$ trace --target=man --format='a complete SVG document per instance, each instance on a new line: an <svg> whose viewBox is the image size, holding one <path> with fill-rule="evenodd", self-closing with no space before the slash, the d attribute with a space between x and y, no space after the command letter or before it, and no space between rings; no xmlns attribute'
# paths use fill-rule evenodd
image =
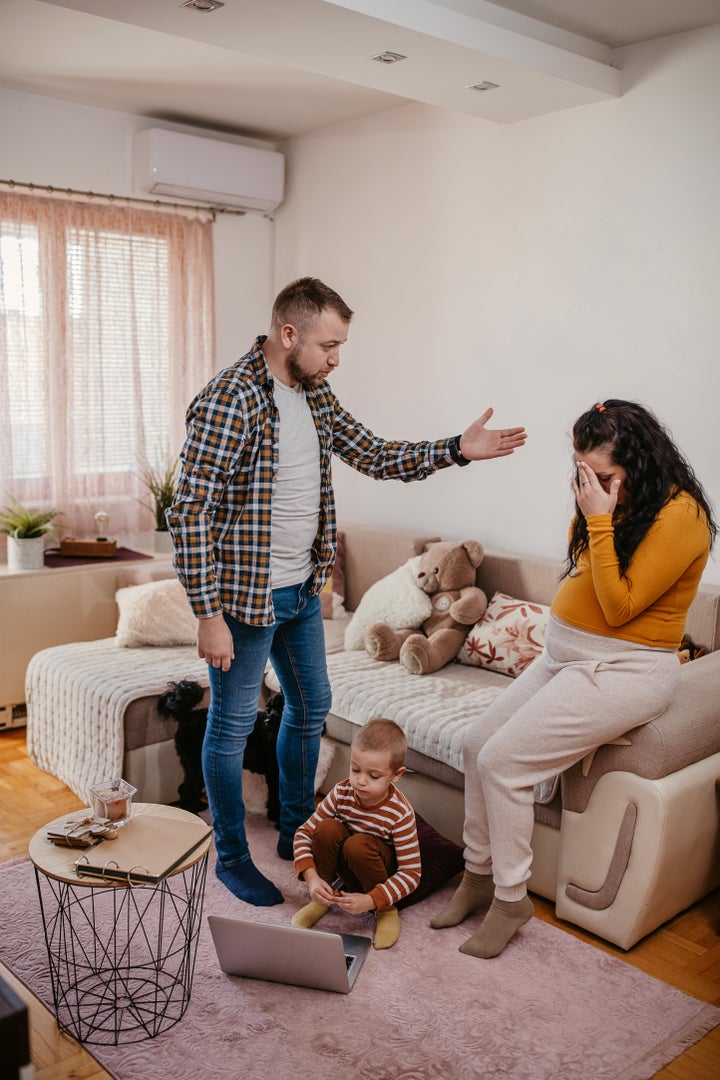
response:
<svg viewBox="0 0 720 1080"><path fill-rule="evenodd" d="M455 463L505 456L525 443L525 429L487 430L490 408L460 436L432 442L392 442L379 439L344 410L331 391L326 379L337 366L353 313L337 293L316 278L302 278L284 287L274 302L269 335L259 337L248 354L213 379L190 404L177 493L167 517L175 548L175 567L198 621L198 653L209 665L211 697L202 761L217 848L217 876L238 898L261 907L283 902L282 894L253 864L245 837L241 766L247 737L254 725L266 663L271 660L286 699L277 744L281 804L277 855L292 860L294 831L314 812L314 780L322 728L331 703L319 593L335 558L336 526L330 467L332 453L361 472L378 479L418 480Z"/></svg>

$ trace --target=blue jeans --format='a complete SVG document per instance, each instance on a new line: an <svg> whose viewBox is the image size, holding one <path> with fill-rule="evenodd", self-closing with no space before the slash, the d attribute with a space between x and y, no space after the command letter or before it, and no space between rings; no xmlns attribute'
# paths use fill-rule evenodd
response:
<svg viewBox="0 0 720 1080"><path fill-rule="evenodd" d="M227 673L209 666L211 698L202 755L203 772L213 821L218 859L224 866L231 866L250 858L244 825L245 811L242 795L243 758L247 739L255 724L259 697L267 660L271 660L285 698L277 744L280 804L280 838L291 843L296 829L314 813L315 776L323 725L331 703L331 691L327 672L320 596L309 596L309 581L272 591L275 622L267 627L244 624L225 612L224 617L234 640L234 658Z"/></svg>

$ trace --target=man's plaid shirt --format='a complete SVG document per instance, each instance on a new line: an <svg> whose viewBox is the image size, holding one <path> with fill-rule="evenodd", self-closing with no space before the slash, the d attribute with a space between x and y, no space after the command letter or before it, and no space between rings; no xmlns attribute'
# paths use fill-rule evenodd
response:
<svg viewBox="0 0 720 1080"><path fill-rule="evenodd" d="M196 617L205 618L227 611L245 624L268 625L274 621L270 575L272 498L277 468L279 416L273 397L273 381L262 350L265 335L258 337L252 349L234 365L219 373L192 401L187 411L187 436L181 456L180 476L173 505L166 515L175 548L174 565ZM311 593L319 593L332 567L336 545L336 522L331 476L331 455L336 454L351 467L376 479L418 480L452 464L451 439L418 443L386 441L376 437L344 410L325 381L319 388L305 391L320 443L321 494L318 530L312 549L314 567Z"/></svg>

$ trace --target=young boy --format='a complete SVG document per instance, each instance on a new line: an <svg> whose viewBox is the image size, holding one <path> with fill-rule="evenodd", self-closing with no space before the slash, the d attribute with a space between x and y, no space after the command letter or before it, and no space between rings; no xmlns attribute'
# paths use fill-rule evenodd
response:
<svg viewBox="0 0 720 1080"><path fill-rule="evenodd" d="M413 807L395 785L405 771L406 739L402 729L392 720L377 717L365 724L356 734L351 747L350 776L337 784L319 804L314 813L295 833L294 846L295 870L307 885L311 899L291 920L292 926L311 927L326 914L332 903L353 915L375 910L376 928L373 945L377 950L395 945L400 933L400 919L395 903L417 889L422 869ZM339 877L344 887L335 893L331 884Z"/></svg>

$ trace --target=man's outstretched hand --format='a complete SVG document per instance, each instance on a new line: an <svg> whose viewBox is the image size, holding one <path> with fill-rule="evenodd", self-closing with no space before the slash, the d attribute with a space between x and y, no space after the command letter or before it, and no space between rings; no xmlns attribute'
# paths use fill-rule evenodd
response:
<svg viewBox="0 0 720 1080"><path fill-rule="evenodd" d="M527 437L526 430L522 427L494 430L485 428L487 423L493 415L493 408L488 408L483 415L471 424L461 436L459 448L462 455L469 460L482 460L495 458L512 454L514 450L523 446Z"/></svg>

